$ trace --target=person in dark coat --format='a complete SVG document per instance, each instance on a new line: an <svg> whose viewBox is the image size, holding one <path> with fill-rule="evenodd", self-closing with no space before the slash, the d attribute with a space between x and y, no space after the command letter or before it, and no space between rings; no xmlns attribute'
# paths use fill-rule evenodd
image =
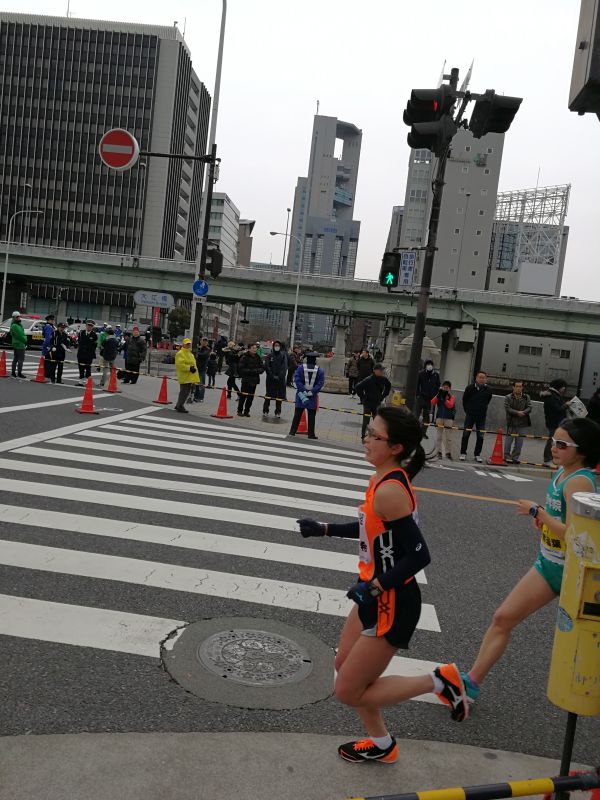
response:
<svg viewBox="0 0 600 800"><path fill-rule="evenodd" d="M215 351L217 355L217 362L218 374L221 374L224 360L224 351L228 346L227 340L225 336L221 336L219 340L215 346Z"/></svg>
<svg viewBox="0 0 600 800"><path fill-rule="evenodd" d="M562 379L555 379L549 383L548 389L540 393L540 397L543 399L544 413L546 426L548 433L548 438L545 444L543 456L543 461L546 466L553 466L551 449L552 447L551 438L556 430L567 415L567 405L565 399L565 395L567 388L567 383Z"/></svg>
<svg viewBox="0 0 600 800"><path fill-rule="evenodd" d="M382 364L376 363L373 368L373 373L355 386L355 391L363 405L363 412L361 438L365 437L366 431L370 420L376 416L377 410L383 401L389 394L391 390L391 383L385 375L385 370Z"/></svg>
<svg viewBox="0 0 600 800"><path fill-rule="evenodd" d="M430 359L426 359L424 363L424 368L418 374L416 393L416 416L420 417L422 413L422 420L424 424L429 424L430 420L431 406L432 399L437 396L440 386L440 378L439 374L434 368L434 362Z"/></svg>
<svg viewBox="0 0 600 800"><path fill-rule="evenodd" d="M79 380L78 385L83 385L84 380L91 376L91 365L96 356L96 349L98 341L98 335L94 329L95 323L93 320L87 320L85 329L79 332L77 356L79 371Z"/></svg>
<svg viewBox="0 0 600 800"><path fill-rule="evenodd" d="M310 351L306 355L306 363L298 365L294 377L294 381L296 388L295 411L289 435L295 436L303 414L306 409L308 420L308 439L318 439L315 433L315 425L318 396L325 382L324 370L315 364L319 354Z"/></svg>
<svg viewBox="0 0 600 800"><path fill-rule="evenodd" d="M237 415L249 417L256 389L260 381L260 376L264 370L262 359L258 356L256 344L251 344L248 349L241 357L239 361L238 372L241 379L241 392L239 396Z"/></svg>
<svg viewBox="0 0 600 800"><path fill-rule="evenodd" d="M598 388L590 399L587 405L588 417L600 425L600 388Z"/></svg>
<svg viewBox="0 0 600 800"><path fill-rule="evenodd" d="M239 377L238 368L241 352L241 348L233 341L229 341L228 345L223 351L226 365L227 385L227 398L231 400L232 390L239 391L236 380Z"/></svg>
<svg viewBox="0 0 600 800"><path fill-rule="evenodd" d="M215 382L216 376L218 369L218 357L217 352L213 351L209 353L209 357L207 363L206 373L207 377L207 385L209 388L215 386Z"/></svg>
<svg viewBox="0 0 600 800"><path fill-rule="evenodd" d="M281 416L282 402L286 397L286 382L288 370L288 359L287 354L280 341L274 340L272 346L272 353L266 357L264 362L266 374L266 396L263 407L263 415L268 415L270 408L271 399L275 397L275 417Z"/></svg>
<svg viewBox="0 0 600 800"><path fill-rule="evenodd" d="M206 382L206 374L209 356L211 351L207 337L202 337L199 347L195 355L197 367L199 375L199 382L193 394L187 402L204 402Z"/></svg>
<svg viewBox="0 0 600 800"><path fill-rule="evenodd" d="M486 384L487 374L481 370L476 375L475 382L466 387L462 399L465 415L464 430L461 441L461 447L460 460L465 460L471 431L466 429L476 429L476 442L474 454L476 461L482 462L481 452L483 447L484 436L480 431L485 428L487 409L492 399L492 391Z"/></svg>
<svg viewBox="0 0 600 800"><path fill-rule="evenodd" d="M346 372L348 379L348 391L351 396L355 396L355 387L358 380L358 359L359 355L358 352L353 352L346 362Z"/></svg>
<svg viewBox="0 0 600 800"><path fill-rule="evenodd" d="M358 360L358 370L357 381L360 382L372 374L374 365L374 361L367 349L363 349Z"/></svg>
<svg viewBox="0 0 600 800"><path fill-rule="evenodd" d="M288 363L287 386L293 388L293 378L296 370L298 366L301 362L301 355L299 350L295 345L294 348L288 351Z"/></svg>
<svg viewBox="0 0 600 800"><path fill-rule="evenodd" d="M139 328L137 326L132 329L132 333L127 344L125 367L125 374L123 379L123 383L136 384L138 380L141 366L146 356L146 345L140 334Z"/></svg>
<svg viewBox="0 0 600 800"><path fill-rule="evenodd" d="M60 322L54 332L52 346L50 353L52 369L51 372L51 381L61 384L64 365L66 357L66 353L70 348L70 341L66 333L66 322Z"/></svg>
<svg viewBox="0 0 600 800"><path fill-rule="evenodd" d="M102 372L99 384L100 388L104 386L107 377L111 371L118 352L118 343L113 330L110 326L106 328L106 337L103 342L100 351L100 355L102 359Z"/></svg>
<svg viewBox="0 0 600 800"><path fill-rule="evenodd" d="M53 346L55 330L55 314L50 314L45 317L46 323L43 328L43 338L41 354L44 359L44 368L45 378L55 383L56 365L51 352Z"/></svg>

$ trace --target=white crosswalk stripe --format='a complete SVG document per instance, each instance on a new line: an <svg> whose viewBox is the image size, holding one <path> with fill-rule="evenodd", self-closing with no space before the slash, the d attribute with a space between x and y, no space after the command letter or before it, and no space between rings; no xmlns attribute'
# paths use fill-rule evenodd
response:
<svg viewBox="0 0 600 800"><path fill-rule="evenodd" d="M141 598L156 590L255 604L257 617L271 607L331 617L345 617L351 606L344 589L326 585L337 574L346 573L348 586L355 580L357 566L356 541L301 539L295 518L305 516L344 521L354 518L372 470L359 451L285 440L281 434L173 418L153 410L127 412L105 422L98 420L16 441L0 458L0 564L20 575L27 590L21 598L16 592L0 594L0 635L158 658L161 640L187 621L167 617L147 599L143 614L119 604L112 585L130 585ZM86 581L106 586L102 608L84 593L73 596L56 580L51 597L36 598L36 588L45 575L68 576L84 586ZM396 656L386 674L421 674L432 670L432 662ZM424 601L418 629L434 635L441 630L436 609ZM178 564L184 553L210 555L210 568ZM427 592L427 579L422 572L416 578ZM126 554L115 546L128 544ZM427 694L418 700L436 701Z"/></svg>

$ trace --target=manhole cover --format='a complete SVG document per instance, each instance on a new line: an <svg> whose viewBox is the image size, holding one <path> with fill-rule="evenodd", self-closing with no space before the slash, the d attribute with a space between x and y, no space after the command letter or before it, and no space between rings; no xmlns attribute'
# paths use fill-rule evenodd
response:
<svg viewBox="0 0 600 800"><path fill-rule="evenodd" d="M235 629L218 633L208 638L198 647L197 654L202 665L215 674L233 681L250 686L274 686L303 680L312 671L312 661L307 651L292 640L282 636L262 630Z"/></svg>

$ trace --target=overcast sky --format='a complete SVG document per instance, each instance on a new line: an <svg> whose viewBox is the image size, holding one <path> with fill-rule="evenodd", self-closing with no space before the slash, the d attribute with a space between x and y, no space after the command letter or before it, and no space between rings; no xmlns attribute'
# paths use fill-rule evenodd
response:
<svg viewBox="0 0 600 800"><path fill-rule="evenodd" d="M255 219L253 259L281 263L284 238L270 238L269 230L285 230L286 208L292 206L297 176L307 174L313 117L319 99L321 113L354 123L364 131L354 217L361 221L357 277L376 278L389 228L392 206L403 204L409 151L402 116L411 88L435 87L443 64L460 67L462 77L473 58L475 62L470 88L475 92L490 88L525 99L506 137L499 190L535 188L540 168L540 185L573 184L567 220L570 231L562 293L600 302L600 276L598 250L600 219L600 123L595 115L578 116L567 109L580 0L444 0L369 0L229 0L217 138L222 164L217 190L227 192L244 217ZM168 4L154 0L105 1L70 0L72 16L172 25L176 19L190 49L195 70L212 95L221 9L221 0L173 0ZM68 0L4 0L4 10L57 15L66 15Z"/></svg>

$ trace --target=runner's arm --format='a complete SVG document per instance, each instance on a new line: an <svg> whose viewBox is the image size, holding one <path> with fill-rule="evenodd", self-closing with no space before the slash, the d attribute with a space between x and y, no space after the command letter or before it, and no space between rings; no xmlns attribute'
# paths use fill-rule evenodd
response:
<svg viewBox="0 0 600 800"><path fill-rule="evenodd" d="M376 583L385 590L400 586L408 579L414 576L429 564L431 560L427 545L417 524L411 514L410 516L395 520L387 523L392 534L400 537L404 548L404 554L395 564L393 568L375 576Z"/></svg>

